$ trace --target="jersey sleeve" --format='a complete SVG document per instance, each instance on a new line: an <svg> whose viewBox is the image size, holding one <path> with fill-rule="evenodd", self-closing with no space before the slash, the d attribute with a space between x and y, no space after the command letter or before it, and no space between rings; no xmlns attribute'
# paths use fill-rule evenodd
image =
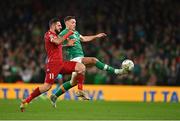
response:
<svg viewBox="0 0 180 121"><path fill-rule="evenodd" d="M47 40L45 41L50 40L50 38L47 33L44 35L44 39Z"/></svg>
<svg viewBox="0 0 180 121"><path fill-rule="evenodd" d="M51 42L51 39L54 38L54 35L50 33L49 33L45 35L45 40Z"/></svg>

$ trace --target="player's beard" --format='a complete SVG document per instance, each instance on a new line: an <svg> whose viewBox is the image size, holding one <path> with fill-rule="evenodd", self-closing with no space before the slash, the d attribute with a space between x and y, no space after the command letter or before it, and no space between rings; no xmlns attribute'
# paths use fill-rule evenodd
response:
<svg viewBox="0 0 180 121"><path fill-rule="evenodd" d="M56 34L58 35L60 32L60 30L55 29Z"/></svg>

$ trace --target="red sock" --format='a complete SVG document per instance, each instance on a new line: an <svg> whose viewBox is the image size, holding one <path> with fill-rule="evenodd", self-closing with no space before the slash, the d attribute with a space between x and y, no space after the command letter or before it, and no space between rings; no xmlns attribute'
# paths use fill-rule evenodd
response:
<svg viewBox="0 0 180 121"><path fill-rule="evenodd" d="M39 87L38 87L24 100L28 103L33 99L41 94L40 89L39 91Z"/></svg>
<svg viewBox="0 0 180 121"><path fill-rule="evenodd" d="M83 74L79 74L76 76L76 80L78 81L78 88L79 90L83 90L84 75Z"/></svg>

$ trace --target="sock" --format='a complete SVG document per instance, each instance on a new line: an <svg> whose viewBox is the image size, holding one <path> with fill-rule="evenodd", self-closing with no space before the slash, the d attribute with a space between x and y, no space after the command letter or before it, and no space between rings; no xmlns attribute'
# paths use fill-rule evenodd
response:
<svg viewBox="0 0 180 121"><path fill-rule="evenodd" d="M107 71L108 73L113 74L119 74L119 70L121 69L116 69L110 66L99 61L97 61L95 65L98 69Z"/></svg>
<svg viewBox="0 0 180 121"><path fill-rule="evenodd" d="M123 69L115 69L115 74L124 74L124 73Z"/></svg>
<svg viewBox="0 0 180 121"><path fill-rule="evenodd" d="M39 87L38 87L24 100L28 103L33 99L41 94L40 89L39 91Z"/></svg>
<svg viewBox="0 0 180 121"><path fill-rule="evenodd" d="M83 90L84 75L83 74L79 74L76 76L76 80L78 81L78 88L79 90Z"/></svg>
<svg viewBox="0 0 180 121"><path fill-rule="evenodd" d="M70 83L70 81L66 81L68 82L63 83L63 85L61 85L59 89L56 91L55 95L58 97L64 93L68 90L73 87Z"/></svg>

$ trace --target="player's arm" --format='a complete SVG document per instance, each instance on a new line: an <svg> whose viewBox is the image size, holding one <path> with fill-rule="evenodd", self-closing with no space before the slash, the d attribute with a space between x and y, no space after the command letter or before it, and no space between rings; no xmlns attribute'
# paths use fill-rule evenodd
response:
<svg viewBox="0 0 180 121"><path fill-rule="evenodd" d="M62 42L66 40L62 37L55 38L51 37L50 38L50 42L54 43L54 44L58 45L62 43L64 43Z"/></svg>
<svg viewBox="0 0 180 121"><path fill-rule="evenodd" d="M100 33L96 35L86 36L84 36L80 35L81 41L84 42L88 42L93 40L99 38L107 36L105 33Z"/></svg>
<svg viewBox="0 0 180 121"><path fill-rule="evenodd" d="M55 38L52 36L50 36L50 41L55 44L58 45L63 43L67 38L73 34L72 30L71 32L70 30L68 33L61 37L62 36L57 36L59 37Z"/></svg>

